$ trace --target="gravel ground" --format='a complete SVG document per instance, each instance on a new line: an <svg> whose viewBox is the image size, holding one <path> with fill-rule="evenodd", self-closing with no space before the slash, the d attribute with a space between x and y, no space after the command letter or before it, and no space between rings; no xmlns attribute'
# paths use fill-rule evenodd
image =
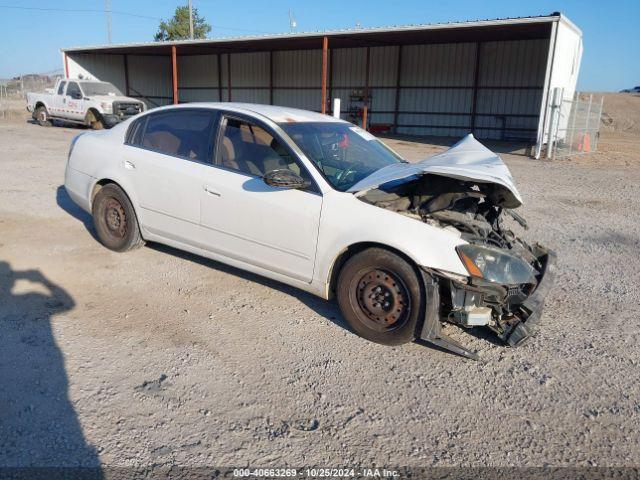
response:
<svg viewBox="0 0 640 480"><path fill-rule="evenodd" d="M559 259L557 286L548 299L541 333L520 349L505 348L480 331L467 334L451 326L447 331L481 354L477 363L418 344L389 348L364 341L347 330L335 305L294 289L196 256L155 245L127 254L111 253L94 239L90 218L71 203L61 186L68 145L78 128L46 128L15 121L0 123L0 453L0 466L48 465L171 466L395 465L400 466L618 466L640 464L639 327L640 171L633 162L602 163L596 157L549 162L505 154L525 200L522 212L532 226L528 235L556 249ZM394 140L389 143L413 160L444 147ZM627 143L627 158L640 152L636 139Z"/></svg>

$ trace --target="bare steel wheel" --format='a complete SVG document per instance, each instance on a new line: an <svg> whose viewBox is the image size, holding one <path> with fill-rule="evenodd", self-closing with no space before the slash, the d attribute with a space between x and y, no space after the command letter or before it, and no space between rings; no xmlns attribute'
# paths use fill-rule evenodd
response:
<svg viewBox="0 0 640 480"><path fill-rule="evenodd" d="M131 250L140 246L144 243L140 233L136 215L132 205L128 197L120 187L114 184L106 184L98 191L93 202L92 212L97 235L102 244L112 250L120 252Z"/></svg>
<svg viewBox="0 0 640 480"><path fill-rule="evenodd" d="M126 213L123 207L118 200L112 197L108 197L106 201L105 212L105 222L110 234L111 234L118 238L125 238L127 222Z"/></svg>
<svg viewBox="0 0 640 480"><path fill-rule="evenodd" d="M410 313L410 297L404 284L393 272L377 269L371 269L362 276L358 283L358 304L365 316L367 325L372 329L383 332L400 326Z"/></svg>
<svg viewBox="0 0 640 480"><path fill-rule="evenodd" d="M421 322L424 310L424 299L423 288L414 266L398 254L382 248L368 248L354 255L345 263L340 271L336 287L337 298L342 314L349 325L357 334L371 341L388 345L396 345L412 341Z"/></svg>

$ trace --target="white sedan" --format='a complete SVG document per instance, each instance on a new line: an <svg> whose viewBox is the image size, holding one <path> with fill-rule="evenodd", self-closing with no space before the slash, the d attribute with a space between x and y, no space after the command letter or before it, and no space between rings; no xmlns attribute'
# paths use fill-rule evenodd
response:
<svg viewBox="0 0 640 480"><path fill-rule="evenodd" d="M469 135L445 152L417 163L409 163L363 129L333 117L284 107L235 103L194 103L155 109L136 116L111 130L83 133L72 141L64 183L71 198L93 216L98 238L107 248L124 253L150 241L169 245L286 283L329 300L335 295L345 319L355 332L367 339L392 346L420 338L471 358L474 354L441 333L441 322L447 321L464 327L487 326L509 345L516 346L532 334L552 282L555 255L542 246L528 244L509 229L506 223L527 225L513 210L522 202L509 171L500 158Z"/></svg>

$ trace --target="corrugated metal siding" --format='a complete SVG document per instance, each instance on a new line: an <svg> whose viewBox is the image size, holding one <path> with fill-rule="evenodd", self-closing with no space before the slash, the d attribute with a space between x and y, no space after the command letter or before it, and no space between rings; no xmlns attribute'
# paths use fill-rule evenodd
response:
<svg viewBox="0 0 640 480"><path fill-rule="evenodd" d="M111 83L123 92L125 91L124 55L82 53L84 54L73 54L69 56L70 77L78 79L80 74L87 78L91 77L95 79ZM73 61L78 65L75 69L72 63Z"/></svg>
<svg viewBox="0 0 640 480"><path fill-rule="evenodd" d="M301 108L309 110L319 110L321 102L321 92L322 54L321 50L302 50L298 51L273 52L273 103L277 105Z"/></svg>
<svg viewBox="0 0 640 480"><path fill-rule="evenodd" d="M128 60L130 96L141 96L148 104L149 108L172 103L172 89L171 56L151 56L129 55Z"/></svg>
<svg viewBox="0 0 640 480"><path fill-rule="evenodd" d="M398 123L405 126L398 128L398 133L414 135L461 136L470 131L476 56L476 43L458 43L453 44L403 46L400 84L402 88L399 97L398 116ZM417 127L407 125L427 125Z"/></svg>
<svg viewBox="0 0 640 480"><path fill-rule="evenodd" d="M481 49L477 83L475 133L478 138L535 138L542 95L548 48L548 39L474 43L411 45L402 47L402 63L400 70L400 93L396 91L399 47L370 47L369 91L370 95L369 125L393 123L398 109L398 134L460 136L470 132L473 123L476 52ZM320 110L322 53L319 49L298 51L230 53L231 75L231 101L269 103L271 99L269 84L273 81L273 104L314 110ZM129 60L129 80L131 93L148 97L157 105L171 103L172 90L170 57L130 55ZM181 56L178 52L179 101L218 101L218 55ZM343 119L349 109L350 97L354 90L365 91L367 48L342 48L333 50L332 78L327 82L332 88L328 95L342 99ZM82 54L74 56L79 73L83 69L101 79L108 79L124 90L124 63L121 55ZM228 101L228 54L221 55L222 101ZM272 55L273 72L269 72Z"/></svg>
<svg viewBox="0 0 640 480"><path fill-rule="evenodd" d="M521 40L515 41L486 42L481 45L481 59L478 82L480 88L478 92L477 105L476 135L481 138L501 139L505 140L518 139L527 139L535 137L538 124L543 88L548 48L548 40ZM512 115L524 115L520 117Z"/></svg>
<svg viewBox="0 0 640 480"><path fill-rule="evenodd" d="M177 61L179 76L178 74L179 100L181 103L186 102L209 101L218 101L218 55L193 55L191 56L178 56Z"/></svg>

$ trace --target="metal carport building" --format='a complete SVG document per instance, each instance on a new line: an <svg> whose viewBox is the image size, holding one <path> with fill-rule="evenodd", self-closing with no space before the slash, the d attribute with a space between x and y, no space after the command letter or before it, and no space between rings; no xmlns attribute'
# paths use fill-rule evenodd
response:
<svg viewBox="0 0 640 480"><path fill-rule="evenodd" d="M489 20L454 23L234 38L69 48L62 51L65 73L68 78L92 78L112 82L127 95L143 99L149 107L181 102L202 101L236 101L282 105L330 113L333 97L342 99L341 116L365 125L370 131L425 136L461 136L469 132L482 139L515 140L544 144L551 90L562 87L565 99L573 97L582 53L582 32L562 14L555 13L548 16Z"/></svg>

